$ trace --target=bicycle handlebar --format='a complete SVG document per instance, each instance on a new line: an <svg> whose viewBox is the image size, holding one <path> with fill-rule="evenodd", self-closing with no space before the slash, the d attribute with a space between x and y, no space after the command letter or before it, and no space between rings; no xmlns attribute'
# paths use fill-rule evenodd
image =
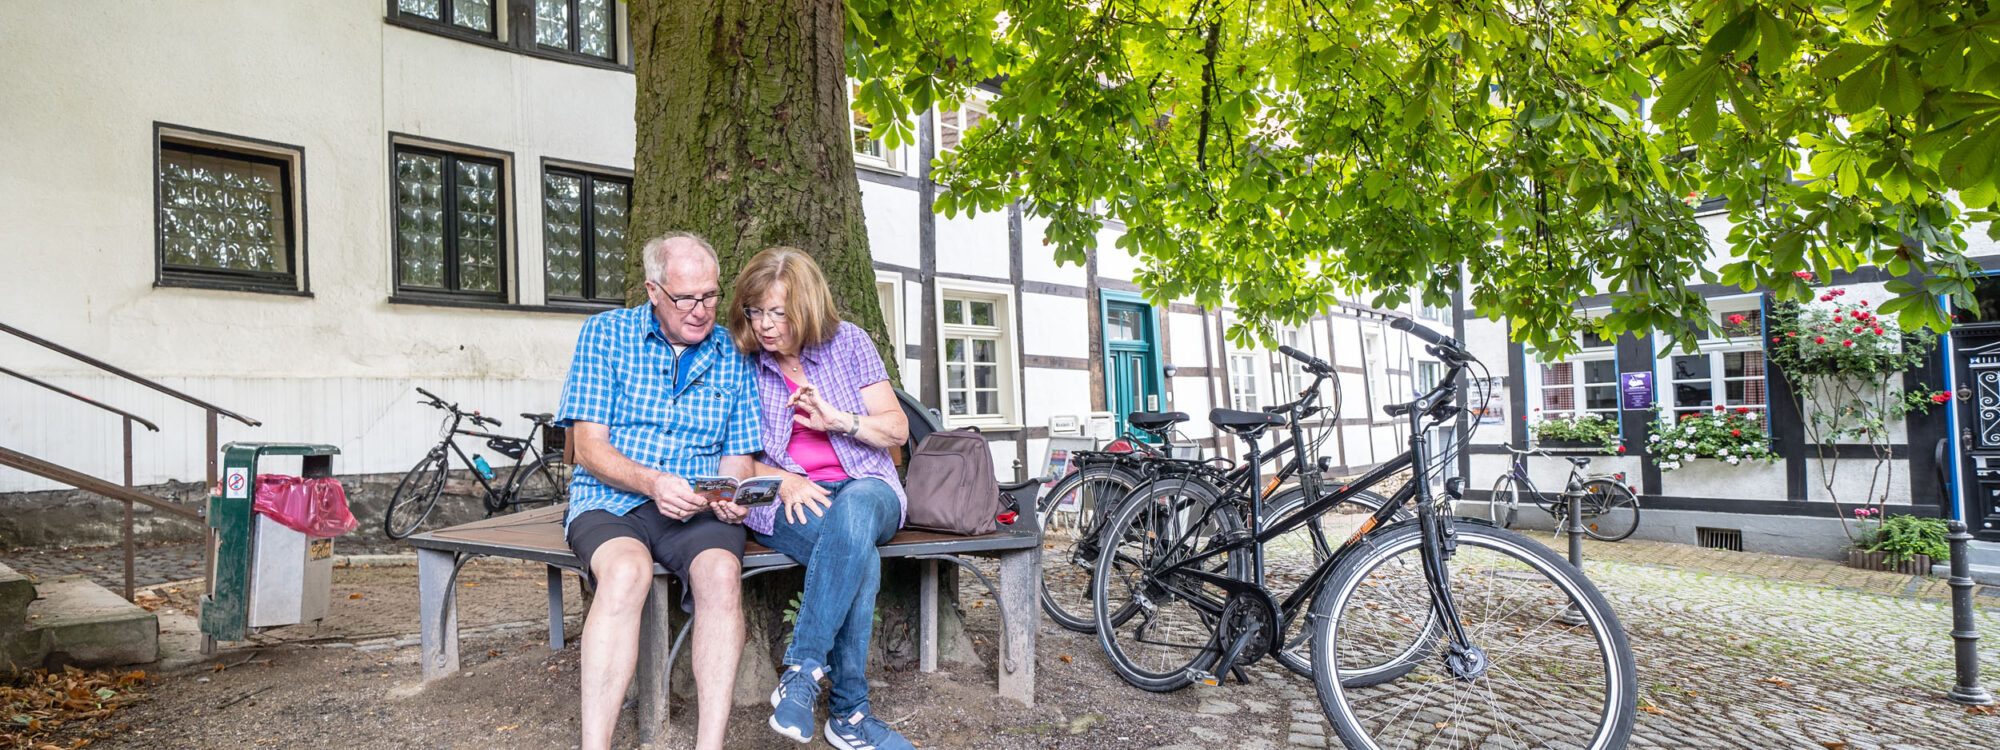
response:
<svg viewBox="0 0 2000 750"><path fill-rule="evenodd" d="M1279 352L1305 365L1308 369L1316 374L1332 374L1332 365L1318 358L1308 354L1288 345L1280 345Z"/></svg>

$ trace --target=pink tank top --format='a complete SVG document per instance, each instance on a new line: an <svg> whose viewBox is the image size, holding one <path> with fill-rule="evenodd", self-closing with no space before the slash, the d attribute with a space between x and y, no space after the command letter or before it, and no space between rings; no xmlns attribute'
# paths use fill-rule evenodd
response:
<svg viewBox="0 0 2000 750"><path fill-rule="evenodd" d="M842 467L826 432L809 428L799 424L795 421L792 426L787 454L805 471L808 479L814 481L842 481L850 478ZM799 386L786 376L785 381L789 390L795 392Z"/></svg>

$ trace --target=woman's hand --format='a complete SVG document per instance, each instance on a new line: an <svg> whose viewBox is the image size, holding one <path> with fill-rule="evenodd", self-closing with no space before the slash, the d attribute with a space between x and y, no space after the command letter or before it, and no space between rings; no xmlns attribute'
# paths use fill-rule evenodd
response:
<svg viewBox="0 0 2000 750"><path fill-rule="evenodd" d="M853 423L851 415L834 408L819 398L815 388L810 385L803 385L791 394L786 405L795 410L794 420L797 424L806 428L831 433L848 433Z"/></svg>
<svg viewBox="0 0 2000 750"><path fill-rule="evenodd" d="M808 509L816 516L824 516L825 509L830 507L831 501L828 491L816 483L798 475L792 475L782 480L778 492L780 501L784 504L785 516L787 521L794 524L804 524L808 520L805 514Z"/></svg>

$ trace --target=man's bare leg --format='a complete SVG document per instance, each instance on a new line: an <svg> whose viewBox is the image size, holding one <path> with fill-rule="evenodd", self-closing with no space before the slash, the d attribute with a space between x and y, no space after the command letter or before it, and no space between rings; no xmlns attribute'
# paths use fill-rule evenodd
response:
<svg viewBox="0 0 2000 750"><path fill-rule="evenodd" d="M581 750L602 750L609 748L616 721L636 664L640 615L652 582L654 561L645 545L635 538L623 537L606 541L591 554L591 567L596 583L593 601L587 615L581 640Z"/></svg>
<svg viewBox="0 0 2000 750"><path fill-rule="evenodd" d="M698 695L699 714L696 750L716 750L722 748L730 713L735 679L745 639L745 628L740 595L741 559L727 550L710 549L697 555L690 565L690 583L695 604L693 625L692 664Z"/></svg>

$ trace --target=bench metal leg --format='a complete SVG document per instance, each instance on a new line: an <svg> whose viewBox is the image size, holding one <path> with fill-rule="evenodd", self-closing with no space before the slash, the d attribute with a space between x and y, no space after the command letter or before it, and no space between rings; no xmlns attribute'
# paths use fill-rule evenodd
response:
<svg viewBox="0 0 2000 750"><path fill-rule="evenodd" d="M561 651L565 640L564 627L564 601L562 569L554 565L548 565L546 576L548 592L549 640L549 648L553 651Z"/></svg>
<svg viewBox="0 0 2000 750"><path fill-rule="evenodd" d="M921 574L919 594L920 625L919 648L921 672L930 673L937 671L938 645L938 560L921 560Z"/></svg>
<svg viewBox="0 0 2000 750"><path fill-rule="evenodd" d="M669 684L671 665L669 658L673 636L670 619L671 612L678 607L679 601L669 576L655 576L641 614L638 657L635 678L637 690L636 723L641 746L657 747L657 741L665 736L666 724L669 720Z"/></svg>
<svg viewBox="0 0 2000 750"><path fill-rule="evenodd" d="M455 601L451 589L457 562L456 555L448 551L418 548L417 552L420 595L420 638L423 681L428 681L455 673L459 667L459 644Z"/></svg>
<svg viewBox="0 0 2000 750"><path fill-rule="evenodd" d="M997 596L1001 610L1006 615L1002 622L1005 659L998 673L998 688L1001 695L1032 707L1035 701L1035 637L1039 619L1035 598L1040 575L1040 550L1039 546L1030 549L1003 553L1000 557L1000 584Z"/></svg>

